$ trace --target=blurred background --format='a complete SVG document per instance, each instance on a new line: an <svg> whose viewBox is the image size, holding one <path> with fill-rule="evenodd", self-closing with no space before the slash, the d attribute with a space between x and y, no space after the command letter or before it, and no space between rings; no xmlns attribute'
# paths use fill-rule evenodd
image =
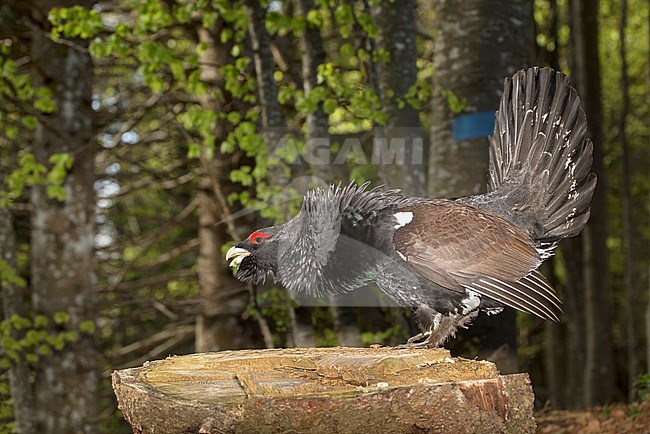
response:
<svg viewBox="0 0 650 434"><path fill-rule="evenodd" d="M234 280L223 256L226 249L256 228L283 221L298 211L305 189L335 181L370 181L427 197L454 197L482 192L487 184L488 142L505 77L528 65L551 66L568 74L581 95L595 145L594 168L599 178L589 225L580 237L564 241L542 270L565 300L562 323L553 324L512 311L479 320L448 345L454 355L494 359L503 372L528 371L541 409L573 409L614 402L642 400L650 389L650 66L649 2L642 0L403 0L283 0L271 1L181 0L33 1L5 0L0 4L0 280L2 292L2 321L0 325L0 432L127 432L110 387L110 372L174 354L244 348L400 344L417 331L409 310L394 306L367 287L361 300L304 300L274 285L252 288Z"/></svg>

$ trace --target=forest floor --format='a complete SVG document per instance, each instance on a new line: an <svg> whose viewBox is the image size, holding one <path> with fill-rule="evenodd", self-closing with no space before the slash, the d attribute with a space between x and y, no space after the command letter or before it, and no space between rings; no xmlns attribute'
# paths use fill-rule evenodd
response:
<svg viewBox="0 0 650 434"><path fill-rule="evenodd" d="M553 411L535 414L535 418L538 426L537 434L650 434L650 399L641 403L625 404L614 404L583 411Z"/></svg>

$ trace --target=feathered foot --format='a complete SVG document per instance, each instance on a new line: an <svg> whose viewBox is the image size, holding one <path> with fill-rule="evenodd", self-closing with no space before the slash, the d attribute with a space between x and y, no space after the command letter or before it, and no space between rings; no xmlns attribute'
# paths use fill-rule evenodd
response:
<svg viewBox="0 0 650 434"><path fill-rule="evenodd" d="M475 310L465 315L459 314L441 315L437 313L428 330L422 333L417 334L409 339L406 344L396 346L395 349L420 349L437 348L441 347L448 338L455 336L456 332L459 327L467 328L467 325L478 315L479 311Z"/></svg>
<svg viewBox="0 0 650 434"><path fill-rule="evenodd" d="M431 348L428 342L431 336L432 332L430 329L429 331L423 332L409 338L406 344L403 344L395 346L394 349L404 349L427 348Z"/></svg>

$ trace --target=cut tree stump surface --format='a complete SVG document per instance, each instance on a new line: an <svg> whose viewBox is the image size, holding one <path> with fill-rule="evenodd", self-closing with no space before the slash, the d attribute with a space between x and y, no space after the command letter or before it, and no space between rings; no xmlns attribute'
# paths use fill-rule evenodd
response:
<svg viewBox="0 0 650 434"><path fill-rule="evenodd" d="M142 367L114 371L112 378L120 409L136 433L378 433L418 433L429 432L452 433L532 433L536 429L532 414L534 397L527 374L500 375L493 363L452 357L445 349L399 350L388 348L337 348L246 350L194 354L145 363Z"/></svg>

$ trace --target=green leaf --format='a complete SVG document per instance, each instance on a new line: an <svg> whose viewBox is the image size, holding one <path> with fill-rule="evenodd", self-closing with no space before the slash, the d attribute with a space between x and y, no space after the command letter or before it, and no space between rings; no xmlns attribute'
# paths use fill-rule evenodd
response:
<svg viewBox="0 0 650 434"><path fill-rule="evenodd" d="M448 89L441 90L441 95L447 99L447 103L451 111L455 114L459 114L465 111L468 105L467 100L461 99L452 91Z"/></svg>
<svg viewBox="0 0 650 434"><path fill-rule="evenodd" d="M42 356L46 356L51 354L52 352L51 348L49 346L42 344L36 347L36 353Z"/></svg>
<svg viewBox="0 0 650 434"><path fill-rule="evenodd" d="M236 170L231 171L230 176L231 181L239 183L244 186L248 186L252 185L253 181L253 177L250 175L252 170L250 166L245 165Z"/></svg>
<svg viewBox="0 0 650 434"><path fill-rule="evenodd" d="M233 32L230 28L226 27L225 27L221 30L220 37L221 43L224 44L228 42L233 36Z"/></svg>
<svg viewBox="0 0 650 434"><path fill-rule="evenodd" d="M88 334L92 334L94 333L96 328L95 325L94 321L90 320L84 320L86 321L82 321L79 325L79 330L84 333Z"/></svg>
<svg viewBox="0 0 650 434"><path fill-rule="evenodd" d="M63 311L59 311L55 313L53 318L55 323L59 325L63 325L68 323L71 319L69 314Z"/></svg>
<svg viewBox="0 0 650 434"><path fill-rule="evenodd" d="M11 321L14 329L19 330L25 329L31 327L32 324L30 319L25 317L20 316L16 314L13 314L10 318Z"/></svg>
<svg viewBox="0 0 650 434"><path fill-rule="evenodd" d="M294 98L296 93L294 89L289 87L284 86L286 87L281 87L278 92L278 101L282 104L290 104L291 102Z"/></svg>
<svg viewBox="0 0 650 434"><path fill-rule="evenodd" d="M65 341L72 342L77 341L79 338L77 331L71 330L70 331L62 332L62 336Z"/></svg>
<svg viewBox="0 0 650 434"><path fill-rule="evenodd" d="M49 320L47 316L41 314L34 316L34 327L37 328L47 328L49 324Z"/></svg>
<svg viewBox="0 0 650 434"><path fill-rule="evenodd" d="M36 98L34 101L34 108L44 113L53 113L56 109L56 104L53 98L52 92L49 88L41 87L36 89L34 94Z"/></svg>
<svg viewBox="0 0 650 434"><path fill-rule="evenodd" d="M65 342L62 336L58 335L54 336L50 336L48 339L49 344L50 343L52 347L58 351L62 350L65 346Z"/></svg>
<svg viewBox="0 0 650 434"><path fill-rule="evenodd" d="M47 176L47 180L48 184L46 189L47 191L48 197L61 201L65 199L67 195L67 190L62 186L73 163L73 157L66 153L58 153L52 155L49 160L49 162L54 164Z"/></svg>
<svg viewBox="0 0 650 434"><path fill-rule="evenodd" d="M207 29L210 29L214 27L218 18L218 14L217 13L206 8L202 12L202 26Z"/></svg>
<svg viewBox="0 0 650 434"><path fill-rule="evenodd" d="M19 135L19 129L14 125L8 125L5 129L5 136L10 140L14 140L18 139Z"/></svg>
<svg viewBox="0 0 650 434"><path fill-rule="evenodd" d="M339 48L339 54L344 57L353 57L355 54L355 50L353 46L349 43L343 43Z"/></svg>
<svg viewBox="0 0 650 434"><path fill-rule="evenodd" d="M338 105L336 101L337 100L335 100L331 98L327 98L323 103L323 112L328 115L333 113L336 109Z"/></svg>
<svg viewBox="0 0 650 434"><path fill-rule="evenodd" d="M15 269L4 260L0 258L0 284L5 285L14 285L18 287L22 288L26 286L26 281L22 277L18 275Z"/></svg>
<svg viewBox="0 0 650 434"><path fill-rule="evenodd" d="M311 10L307 12L306 17L307 22L312 26L315 28L320 28L323 24L323 20L322 15L319 10L315 9L316 10Z"/></svg>
<svg viewBox="0 0 650 434"><path fill-rule="evenodd" d="M28 115L23 117L21 121L24 126L30 129L32 129L36 127L37 123L37 118L32 115Z"/></svg>
<svg viewBox="0 0 650 434"><path fill-rule="evenodd" d="M234 111L228 113L226 119L227 117L228 122L229 122L234 125L238 124L241 120L241 117L239 113Z"/></svg>
<svg viewBox="0 0 650 434"><path fill-rule="evenodd" d="M188 157L191 158L200 158L201 156L201 146L198 142L193 142L189 144L188 153Z"/></svg>

